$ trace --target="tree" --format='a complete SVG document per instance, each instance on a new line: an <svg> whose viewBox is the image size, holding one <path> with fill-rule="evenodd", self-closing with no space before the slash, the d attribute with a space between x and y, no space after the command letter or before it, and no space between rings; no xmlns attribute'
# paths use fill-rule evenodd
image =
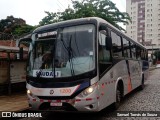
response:
<svg viewBox="0 0 160 120"><path fill-rule="evenodd" d="M51 13L47 11L44 12L48 15L46 16L42 19L43 20L39 22L39 24L40 26L53 23L56 22L56 16L59 14L55 13L52 13L51 11Z"/></svg>
<svg viewBox="0 0 160 120"><path fill-rule="evenodd" d="M68 7L64 12L59 12L55 13L51 12L44 12L47 13L47 16L42 19L39 24L42 25L44 25L56 22L61 21L78 18L87 17L99 17L104 19L119 29L125 31L122 27L117 24L119 23L128 24L128 22L132 20L130 18L128 14L129 13L124 12L120 12L118 8L116 7L114 3L109 0L85 0L81 1L75 0L76 1L72 1L73 7L73 8Z"/></svg>
<svg viewBox="0 0 160 120"><path fill-rule="evenodd" d="M15 27L12 31L13 35L16 37L20 37L28 33L29 33L35 29L36 28L30 25L24 24L26 25L16 26Z"/></svg>
<svg viewBox="0 0 160 120"><path fill-rule="evenodd" d="M156 50L153 55L155 56L157 61L160 61L160 50Z"/></svg>
<svg viewBox="0 0 160 120"><path fill-rule="evenodd" d="M0 37L0 39L11 39L22 36L22 35L32 31L35 27L30 25L27 25L25 21L26 20L24 20L20 18L15 18L12 16L7 16L7 18L5 19L0 20L0 34L1 32Z"/></svg>

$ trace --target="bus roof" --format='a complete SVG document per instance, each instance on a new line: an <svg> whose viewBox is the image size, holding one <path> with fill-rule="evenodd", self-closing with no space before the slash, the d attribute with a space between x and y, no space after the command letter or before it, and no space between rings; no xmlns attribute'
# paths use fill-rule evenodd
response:
<svg viewBox="0 0 160 120"><path fill-rule="evenodd" d="M38 32L39 32L52 29L59 26L65 26L69 24L77 24L84 23L92 21L95 21L96 23L97 19L101 19L102 18L94 17L87 17L85 18L73 19L59 22L46 25L38 27L38 28L33 31L33 33Z"/></svg>
<svg viewBox="0 0 160 120"><path fill-rule="evenodd" d="M91 21L97 23L95 22L100 23L105 23L107 25L119 34L120 34L125 37L127 38L134 43L139 45L139 46L144 48L145 49L146 49L143 45L129 37L130 36L125 35L127 34L121 31L117 28L105 20L101 18L97 17L87 17L85 18L81 18L69 20L59 22L46 25L39 27L33 31L33 33L40 32L44 31L51 30L56 27L63 26L65 26L69 24L77 24L91 22Z"/></svg>

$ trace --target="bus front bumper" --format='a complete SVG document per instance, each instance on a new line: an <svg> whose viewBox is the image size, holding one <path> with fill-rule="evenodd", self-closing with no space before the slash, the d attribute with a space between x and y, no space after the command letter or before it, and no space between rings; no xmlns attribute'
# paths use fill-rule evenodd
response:
<svg viewBox="0 0 160 120"><path fill-rule="evenodd" d="M97 98L92 98L80 99L75 97L74 99L64 100L53 100L39 99L38 97L34 97L34 98L28 95L28 99L29 105L32 110L45 110L62 111L75 111L90 112L94 112L99 111L99 102Z"/></svg>

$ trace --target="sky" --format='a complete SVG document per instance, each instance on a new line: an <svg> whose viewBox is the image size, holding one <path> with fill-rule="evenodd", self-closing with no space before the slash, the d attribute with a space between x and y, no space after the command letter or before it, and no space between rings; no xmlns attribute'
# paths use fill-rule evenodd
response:
<svg viewBox="0 0 160 120"><path fill-rule="evenodd" d="M71 0L0 0L0 20L2 19L6 19L6 17L12 15L16 18L21 18L25 20L27 24L32 25L38 25L39 23L46 15L44 11L55 12L60 11L64 11L68 6L69 4L71 7ZM114 3L116 3L116 5L121 12L125 12L126 10L126 0L110 0Z"/></svg>

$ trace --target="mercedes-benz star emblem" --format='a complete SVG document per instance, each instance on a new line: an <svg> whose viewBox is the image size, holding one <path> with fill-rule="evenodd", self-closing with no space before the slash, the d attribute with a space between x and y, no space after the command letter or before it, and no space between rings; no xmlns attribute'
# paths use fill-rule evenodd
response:
<svg viewBox="0 0 160 120"><path fill-rule="evenodd" d="M54 90L50 90L50 91L51 96L54 92Z"/></svg>

